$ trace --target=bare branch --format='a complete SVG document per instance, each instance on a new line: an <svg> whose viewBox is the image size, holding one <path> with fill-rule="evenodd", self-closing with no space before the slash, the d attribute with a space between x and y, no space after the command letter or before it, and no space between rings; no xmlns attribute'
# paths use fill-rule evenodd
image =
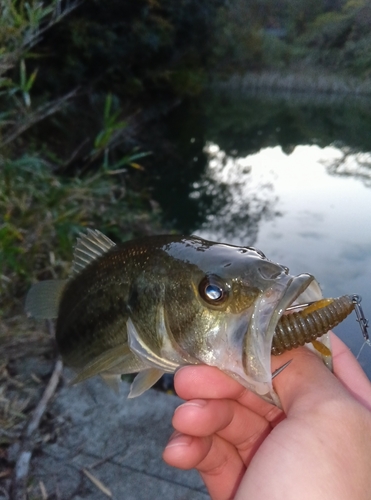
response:
<svg viewBox="0 0 371 500"><path fill-rule="evenodd" d="M56 363L51 377L41 399L34 411L31 419L26 427L20 452L14 470L12 485L12 498L15 500L27 500L27 482L30 462L33 449L32 437L34 433L39 426L42 417L45 412L47 405L54 394L58 385L59 380L62 373L63 365L62 361L59 359Z"/></svg>
<svg viewBox="0 0 371 500"><path fill-rule="evenodd" d="M64 105L77 94L77 89L75 89L70 92L64 96L42 106L37 109L32 113L20 124L15 126L9 133L5 135L3 140L0 144L0 148L8 144L17 138L29 128L47 117L61 110Z"/></svg>

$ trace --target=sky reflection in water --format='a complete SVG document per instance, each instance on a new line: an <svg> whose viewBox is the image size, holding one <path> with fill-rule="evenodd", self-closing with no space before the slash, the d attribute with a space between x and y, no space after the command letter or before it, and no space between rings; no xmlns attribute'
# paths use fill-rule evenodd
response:
<svg viewBox="0 0 371 500"><path fill-rule="evenodd" d="M325 296L335 296L357 293L363 297L362 305L366 316L371 321L371 172L369 155L344 155L344 151L335 147L297 146L289 156L283 153L280 147L267 148L245 158L230 158L214 144L209 144L205 147L209 157L208 169L202 186L196 186L193 196L197 197L198 189L210 190L216 181L225 185L227 206L221 208L202 225L195 233L205 238L240 245L253 245L260 249L272 260L289 267L292 274L308 272L314 275L320 283ZM362 344L362 336L353 314L335 330L356 354ZM366 347L361 354L360 361L371 378L371 350Z"/></svg>

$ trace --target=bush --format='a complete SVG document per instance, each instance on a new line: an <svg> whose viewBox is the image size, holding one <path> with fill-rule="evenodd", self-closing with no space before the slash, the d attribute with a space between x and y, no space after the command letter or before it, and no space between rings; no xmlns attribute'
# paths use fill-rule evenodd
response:
<svg viewBox="0 0 371 500"><path fill-rule="evenodd" d="M156 226L157 214L150 211L144 204L141 196L126 189L122 174L114 175L115 171L102 168L95 173L80 177L64 178L56 174L48 163L36 156L25 156L15 161L4 161L0 173L0 213L4 214L3 220L0 226L0 267L1 271L0 294L0 302L3 308L13 305L24 295L31 282L42 279L67 277L72 259L72 247L78 233L86 227L97 228L110 236L116 241L122 241L146 232L151 224L151 231Z"/></svg>
<svg viewBox="0 0 371 500"><path fill-rule="evenodd" d="M103 103L103 112L96 120L99 125L89 147L74 172L67 175L65 169L65 160L50 148L50 136L46 133L46 139L32 133L41 121L61 111L67 112L67 105L76 94L73 90L51 101L46 94L40 99L33 99L32 92L38 76L36 69L28 73L29 62L36 54L30 50L40 41L40 36L73 9L74 4L61 8L61 0L52 0L46 5L36 1L26 2L22 0L3 0L3 9L0 21L0 39L2 46L0 57L0 148L0 212L3 216L0 222L0 295L1 313L9 312L19 304L29 285L33 280L67 276L72 254L72 243L80 230L88 226L107 232L118 242L148 231L149 222L156 227L158 214L152 210L146 192L135 192L127 186L127 169L141 169L137 161L147 154L131 150L125 154L117 148L128 124L122 118L123 113L117 100L109 93L99 100Z"/></svg>

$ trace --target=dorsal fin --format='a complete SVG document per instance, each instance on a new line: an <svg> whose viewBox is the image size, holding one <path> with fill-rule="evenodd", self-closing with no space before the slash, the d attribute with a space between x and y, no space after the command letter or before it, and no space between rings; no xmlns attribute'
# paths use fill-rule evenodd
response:
<svg viewBox="0 0 371 500"><path fill-rule="evenodd" d="M101 256L114 246L115 246L115 243L99 231L95 230L87 229L87 233L81 233L77 240L74 250L74 255L72 271L75 275L80 272L89 264L96 259Z"/></svg>

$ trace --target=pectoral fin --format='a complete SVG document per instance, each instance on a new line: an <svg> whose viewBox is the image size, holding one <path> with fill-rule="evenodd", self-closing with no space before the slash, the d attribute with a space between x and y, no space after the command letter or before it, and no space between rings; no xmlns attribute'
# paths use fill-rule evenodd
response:
<svg viewBox="0 0 371 500"><path fill-rule="evenodd" d="M104 382L117 394L119 393L119 389L121 380L121 376L119 375L112 374L108 373L103 373L100 375Z"/></svg>
<svg viewBox="0 0 371 500"><path fill-rule="evenodd" d="M72 382L74 384L81 382L98 374L109 372L110 375L121 373L133 373L142 370L146 365L134 354L130 350L127 344L125 344L110 349L95 358L86 365L83 368Z"/></svg>
<svg viewBox="0 0 371 500"><path fill-rule="evenodd" d="M169 357L160 355L162 354L157 353L146 344L146 336L140 333L140 332L130 317L128 318L127 326L128 343L131 351L145 362L147 366L150 365L161 370L164 372L173 372L179 366L180 362L175 362ZM176 352L172 351L172 357L176 357ZM163 330L160 335L164 336Z"/></svg>
<svg viewBox="0 0 371 500"><path fill-rule="evenodd" d="M131 386L130 392L127 398L133 398L139 396L144 393L147 389L151 388L161 377L165 371L155 368L151 368L143 371L139 373L135 378Z"/></svg>

